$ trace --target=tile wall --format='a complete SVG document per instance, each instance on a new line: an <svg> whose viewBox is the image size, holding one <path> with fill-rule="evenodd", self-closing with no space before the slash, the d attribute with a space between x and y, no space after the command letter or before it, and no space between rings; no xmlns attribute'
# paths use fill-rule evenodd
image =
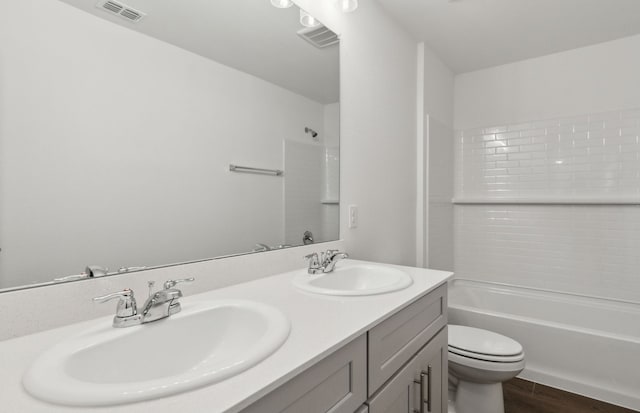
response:
<svg viewBox="0 0 640 413"><path fill-rule="evenodd" d="M640 120L640 109L593 114L577 117L456 131L456 153L458 157L456 197L479 197L500 198L554 196L640 196L640 144L639 140Z"/></svg>
<svg viewBox="0 0 640 413"><path fill-rule="evenodd" d="M458 277L488 280L628 300L640 301L640 110L634 109L567 118L456 131L455 236L455 270Z"/></svg>

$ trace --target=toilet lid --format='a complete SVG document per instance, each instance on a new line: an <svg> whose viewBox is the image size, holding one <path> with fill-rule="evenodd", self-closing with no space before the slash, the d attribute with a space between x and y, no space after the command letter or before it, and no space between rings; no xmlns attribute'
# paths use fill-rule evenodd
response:
<svg viewBox="0 0 640 413"><path fill-rule="evenodd" d="M448 343L451 350L459 353L501 357L514 356L522 354L523 350L522 346L516 341L508 337L486 330L471 327L455 325L449 325L449 334Z"/></svg>

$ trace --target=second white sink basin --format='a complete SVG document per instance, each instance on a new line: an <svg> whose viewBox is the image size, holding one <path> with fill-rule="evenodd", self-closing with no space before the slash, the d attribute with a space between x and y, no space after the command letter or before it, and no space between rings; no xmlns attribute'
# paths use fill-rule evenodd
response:
<svg viewBox="0 0 640 413"><path fill-rule="evenodd" d="M257 364L276 350L288 338L290 323L280 311L264 304L241 300L218 300L218 301L183 304L183 311L164 320L133 327L117 328L105 325L92 329L79 336L65 340L43 354L32 366L23 378L23 385L29 393L42 400L57 404L76 406L103 406L133 402L171 395L224 380Z"/></svg>
<svg viewBox="0 0 640 413"><path fill-rule="evenodd" d="M359 264L353 264L344 261L339 263L331 273L311 275L306 272L296 275L293 281L297 288L310 292L320 294L342 296L356 296L381 294L396 291L409 287L413 282L411 276L405 272L398 269L381 265Z"/></svg>

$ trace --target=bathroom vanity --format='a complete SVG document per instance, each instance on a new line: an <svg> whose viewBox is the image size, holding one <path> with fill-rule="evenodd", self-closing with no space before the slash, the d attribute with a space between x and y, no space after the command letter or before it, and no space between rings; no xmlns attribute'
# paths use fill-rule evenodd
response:
<svg viewBox="0 0 640 413"><path fill-rule="evenodd" d="M446 283L423 296L387 319L372 327L366 332L243 411L243 413L276 412L358 412L381 413L446 412L447 404L447 348Z"/></svg>
<svg viewBox="0 0 640 413"><path fill-rule="evenodd" d="M95 407L83 405L82 411L135 412L168 412L178 410L185 412L321 412L446 412L447 348L447 280L453 275L447 272L346 260L337 267L376 265L405 272L414 280L407 288L385 294L361 296L340 296L315 294L297 288L292 281L307 269L297 270L183 298L184 313L199 303L227 300L247 300L272 307L280 311L291 322L289 335L282 345L269 356L251 368L219 382L170 396L133 403ZM0 379L0 397L5 411L56 412L78 411L74 407L45 403L33 397L23 389L22 377L34 360L57 344L99 326L111 326L112 316L97 319L6 341L0 343L0 364L4 367ZM189 352L194 340L186 333L176 351ZM159 363L172 355L158 354ZM149 342L145 350L153 352L154 344ZM164 321L158 321L156 327L160 332ZM214 324L205 328L217 329ZM174 331L167 327L167 335Z"/></svg>

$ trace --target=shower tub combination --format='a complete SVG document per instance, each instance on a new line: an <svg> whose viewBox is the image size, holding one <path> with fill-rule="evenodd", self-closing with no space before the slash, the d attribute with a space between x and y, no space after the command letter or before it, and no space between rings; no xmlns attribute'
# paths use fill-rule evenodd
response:
<svg viewBox="0 0 640 413"><path fill-rule="evenodd" d="M518 377L636 410L640 410L640 303L627 302L555 292L503 284L459 279L450 282L449 297L449 322L491 330L516 339L524 346L526 367Z"/></svg>

